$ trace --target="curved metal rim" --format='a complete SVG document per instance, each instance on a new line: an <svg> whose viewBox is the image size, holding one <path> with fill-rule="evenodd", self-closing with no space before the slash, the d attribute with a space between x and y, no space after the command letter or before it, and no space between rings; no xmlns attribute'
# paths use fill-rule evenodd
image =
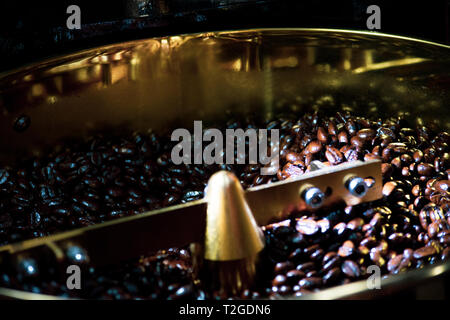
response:
<svg viewBox="0 0 450 320"><path fill-rule="evenodd" d="M450 261L435 265L427 266L422 269L408 271L394 275L389 275L385 278L381 280L380 289L369 289L367 285L367 280L362 280L347 284L333 287L299 297L289 296L279 298L285 300L327 300L350 299L368 299L372 296L382 296L385 291L396 290L400 291L400 287L411 287L429 280L437 278L445 274L450 272ZM0 288L0 299L3 297L11 299L26 300L78 300L78 299L55 296L44 294L40 294L13 289L5 288ZM364 294L364 296L357 296Z"/></svg>
<svg viewBox="0 0 450 320"><path fill-rule="evenodd" d="M290 300L322 300L353 299L367 299L372 295L369 293L373 293L373 296L381 296L388 291L401 291L402 288L405 289L439 277L450 272L450 261L446 261L435 265L429 265L421 269L412 270L393 275L384 275L387 276L380 281L380 289L370 289L367 284L367 280L362 280L344 285L340 285L309 294L299 297L286 297ZM365 295L362 297L357 295Z"/></svg>
<svg viewBox="0 0 450 320"><path fill-rule="evenodd" d="M230 34L266 32L289 31L306 32L329 33L339 33L368 36L372 37L387 38L413 42L445 49L450 49L450 45L443 44L426 40L410 37L372 31L355 30L347 29L317 28L255 28L253 29L225 30L217 30L192 33L184 33L176 34L179 36L190 36L213 35ZM153 37L121 42L99 46L78 51L72 53L59 55L36 62L29 63L17 68L8 71L0 72L0 80L4 78L29 69L35 68L44 64L50 64L59 61L64 58L68 59L73 58L94 52L100 49L104 49L113 48L119 45L129 45L138 43L153 39L160 39L176 35Z"/></svg>
<svg viewBox="0 0 450 320"><path fill-rule="evenodd" d="M23 291L14 289L4 288L0 288L0 299L5 298L5 299L22 300L75 300L72 298L66 298L58 296L54 296L45 294L41 294Z"/></svg>

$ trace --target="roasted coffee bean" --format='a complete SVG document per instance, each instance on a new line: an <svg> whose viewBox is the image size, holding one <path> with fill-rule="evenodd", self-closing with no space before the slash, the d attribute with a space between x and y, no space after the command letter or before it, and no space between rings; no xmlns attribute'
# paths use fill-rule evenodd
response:
<svg viewBox="0 0 450 320"><path fill-rule="evenodd" d="M440 243L445 246L449 246L450 244L450 234L446 234L439 238Z"/></svg>
<svg viewBox="0 0 450 320"><path fill-rule="evenodd" d="M317 249L313 252L311 253L310 258L311 260L316 261L321 261L323 259L324 255L324 251L321 249L319 248Z"/></svg>
<svg viewBox="0 0 450 320"><path fill-rule="evenodd" d="M419 214L420 222L423 228L426 230L428 229L428 225L433 222L440 222L444 220L445 220L444 212L443 212L442 208L436 205L436 204L431 203L422 208Z"/></svg>
<svg viewBox="0 0 450 320"><path fill-rule="evenodd" d="M361 240L360 245L364 246L370 249L371 248L377 245L377 240L376 238L372 236L373 237L368 237Z"/></svg>
<svg viewBox="0 0 450 320"><path fill-rule="evenodd" d="M341 258L337 255L336 255L332 258L331 258L325 262L323 262L323 266L322 269L323 271L327 271L333 268L338 267L341 261Z"/></svg>
<svg viewBox="0 0 450 320"><path fill-rule="evenodd" d="M302 161L300 165L300 163L288 163L284 166L281 174L282 174L283 179L300 176L304 173L304 169L303 170L302 166L304 167L304 165Z"/></svg>
<svg viewBox="0 0 450 320"><path fill-rule="evenodd" d="M351 145L357 149L355 150L360 150L364 147L365 141L356 136L355 136L350 139L350 141Z"/></svg>
<svg viewBox="0 0 450 320"><path fill-rule="evenodd" d="M434 172L434 166L428 163L419 163L416 168L418 174L424 176L431 176Z"/></svg>
<svg viewBox="0 0 450 320"><path fill-rule="evenodd" d="M297 231L301 233L301 234L308 235L310 236L315 234L319 231L319 227L317 223L314 220L310 219L299 219L297 222L296 227Z"/></svg>
<svg viewBox="0 0 450 320"><path fill-rule="evenodd" d="M328 135L324 128L323 127L319 127L317 133L317 138L322 144L326 144L328 140Z"/></svg>
<svg viewBox="0 0 450 320"><path fill-rule="evenodd" d="M344 157L342 153L337 149L336 148L327 146L326 149L325 155L327 159L331 164L335 165L343 162L345 158Z"/></svg>
<svg viewBox="0 0 450 320"><path fill-rule="evenodd" d="M354 253L355 247L352 241L348 240L347 241L346 240L340 248L339 247L338 254L339 256L345 258L350 256Z"/></svg>
<svg viewBox="0 0 450 320"><path fill-rule="evenodd" d="M444 249L441 255L441 259L442 261L446 260L450 258L450 247L448 247Z"/></svg>
<svg viewBox="0 0 450 320"><path fill-rule="evenodd" d="M276 264L274 270L275 274L281 274L285 273L289 270L290 270L295 267L294 266L292 262L289 261L285 262L280 262Z"/></svg>
<svg viewBox="0 0 450 320"><path fill-rule="evenodd" d="M337 253L333 251L331 251L329 252L324 255L322 263L325 264L333 258L337 256Z"/></svg>
<svg viewBox="0 0 450 320"><path fill-rule="evenodd" d="M413 256L416 259L422 259L433 255L437 253L436 249L432 246L425 246L423 247L418 249L414 251Z"/></svg>
<svg viewBox="0 0 450 320"><path fill-rule="evenodd" d="M357 135L360 139L365 140L370 140L374 138L376 134L375 130L368 128L364 128L366 129L362 129L357 132Z"/></svg>
<svg viewBox="0 0 450 320"><path fill-rule="evenodd" d="M321 286L323 282L322 278L318 277L309 277L301 279L298 284L299 285L301 289L309 289L316 288Z"/></svg>
<svg viewBox="0 0 450 320"><path fill-rule="evenodd" d="M322 278L325 285L331 285L337 282L338 281L341 275L341 269L337 267L330 269Z"/></svg>
<svg viewBox="0 0 450 320"><path fill-rule="evenodd" d="M384 223L385 219L380 213L376 212L372 219L371 219L369 223L371 226L375 228L379 227Z"/></svg>
<svg viewBox="0 0 450 320"><path fill-rule="evenodd" d="M387 266L387 270L392 273L397 270L401 263L403 259L403 255L400 254L393 257L388 261Z"/></svg>
<svg viewBox="0 0 450 320"><path fill-rule="evenodd" d="M288 152L285 157L286 161L291 162L303 163L302 162L302 158L301 154L293 152ZM305 167L304 164L303 166Z"/></svg>
<svg viewBox="0 0 450 320"><path fill-rule="evenodd" d="M351 278L357 278L361 276L361 272L359 267L354 261L350 260L345 260L342 264L341 269L344 274Z"/></svg>
<svg viewBox="0 0 450 320"><path fill-rule="evenodd" d="M413 158L414 162L418 163L422 161L423 157L423 152L420 150L418 150L413 153Z"/></svg>
<svg viewBox="0 0 450 320"><path fill-rule="evenodd" d="M446 192L450 192L450 180L439 180L441 181L437 181L434 185L434 188L440 192L444 193Z"/></svg>
<svg viewBox="0 0 450 320"><path fill-rule="evenodd" d="M424 196L418 196L414 201L414 208L417 210L422 210L428 203L429 205L429 200Z"/></svg>
<svg viewBox="0 0 450 320"><path fill-rule="evenodd" d="M440 229L439 222L432 222L428 227L427 229L428 235L431 240L433 238L439 233Z"/></svg>
<svg viewBox="0 0 450 320"><path fill-rule="evenodd" d="M347 160L348 161L355 161L359 159L360 157L360 155L358 151L352 148L347 148L349 149L344 152L343 151L344 156Z"/></svg>
<svg viewBox="0 0 450 320"><path fill-rule="evenodd" d="M408 152L408 150L406 144L397 142L393 143L390 143L387 147L387 148L392 149L395 153L402 154Z"/></svg>
<svg viewBox="0 0 450 320"><path fill-rule="evenodd" d="M305 277L305 273L299 270L295 270L295 269L287 272L286 275L287 281L292 284L294 284L298 283L299 280Z"/></svg>
<svg viewBox="0 0 450 320"><path fill-rule="evenodd" d="M307 273L315 269L315 265L314 262L307 262L297 265L296 270L303 271L301 272Z"/></svg>
<svg viewBox="0 0 450 320"><path fill-rule="evenodd" d="M321 151L322 149L322 145L320 141L313 141L309 143L306 148L305 151L311 154L315 154Z"/></svg>
<svg viewBox="0 0 450 320"><path fill-rule="evenodd" d="M382 163L382 173L383 177L385 180L389 179L392 175L394 170L392 165L388 163Z"/></svg>
<svg viewBox="0 0 450 320"><path fill-rule="evenodd" d="M328 124L328 131L329 135L336 135L338 131L337 130L336 124L332 121L329 121Z"/></svg>
<svg viewBox="0 0 450 320"><path fill-rule="evenodd" d="M345 123L345 128L349 134L350 135L352 136L355 135L358 129L357 126L353 120L350 120Z"/></svg>
<svg viewBox="0 0 450 320"><path fill-rule="evenodd" d="M375 248L371 249L371 250L369 254L371 261L375 264L380 267L383 267L385 264L386 263L384 258L382 256L380 252Z"/></svg>
<svg viewBox="0 0 450 320"><path fill-rule="evenodd" d="M364 224L364 220L361 218L356 218L347 223L346 227L351 230L353 231L360 230Z"/></svg>
<svg viewBox="0 0 450 320"><path fill-rule="evenodd" d="M338 236L343 236L348 229L347 228L347 224L344 222L340 222L342 223L339 223L333 227L333 232Z"/></svg>
<svg viewBox="0 0 450 320"><path fill-rule="evenodd" d="M339 143L344 144L348 144L349 140L347 133L344 131L340 131L338 134L338 139Z"/></svg>
<svg viewBox="0 0 450 320"><path fill-rule="evenodd" d="M398 186L398 183L394 181L390 181L386 183L383 186L382 192L384 196L389 197L395 190Z"/></svg>
<svg viewBox="0 0 450 320"><path fill-rule="evenodd" d="M327 219L322 219L318 221L317 220L317 224L320 229L320 231L322 234L326 234L330 228L330 221Z"/></svg>
<svg viewBox="0 0 450 320"><path fill-rule="evenodd" d="M311 270L313 271L309 271L308 274L307 272L305 276L306 278L315 277L319 274L318 273L316 270Z"/></svg>
<svg viewBox="0 0 450 320"><path fill-rule="evenodd" d="M287 277L284 275L280 274L278 275L273 279L272 284L274 286L279 286L287 283Z"/></svg>

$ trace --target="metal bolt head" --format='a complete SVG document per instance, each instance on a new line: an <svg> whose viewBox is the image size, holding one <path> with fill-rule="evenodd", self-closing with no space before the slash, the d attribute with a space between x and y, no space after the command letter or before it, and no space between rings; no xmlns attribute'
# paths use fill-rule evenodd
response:
<svg viewBox="0 0 450 320"><path fill-rule="evenodd" d="M307 206L314 209L318 208L322 206L325 199L325 195L320 189L315 187L311 187L306 190L303 197L305 202Z"/></svg>
<svg viewBox="0 0 450 320"><path fill-rule="evenodd" d="M368 187L364 180L365 179L363 179L359 177L351 177L346 184L349 191L353 196L360 197L364 197L368 191Z"/></svg>

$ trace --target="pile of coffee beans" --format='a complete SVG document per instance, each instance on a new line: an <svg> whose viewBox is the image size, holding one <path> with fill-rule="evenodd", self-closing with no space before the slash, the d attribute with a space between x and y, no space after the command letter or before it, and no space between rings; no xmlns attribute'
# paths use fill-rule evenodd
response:
<svg viewBox="0 0 450 320"><path fill-rule="evenodd" d="M255 128L280 129L280 168L275 176L260 176L260 165L174 165L169 158L174 143L170 141L170 135L158 135L152 132L118 136L98 135L82 142L61 144L48 152L46 157L29 159L11 167L0 168L0 244L46 235L201 198L210 175L221 169L233 171L246 188L302 175L309 170L311 161L318 160L328 165L336 165L345 161L382 159L383 200L351 207L342 205L313 212L293 212L290 219L264 227L266 246L260 268L269 271L267 279L261 279L256 290L243 293L244 298L267 296L299 295L368 277L367 267L377 265L383 275L393 274L445 260L450 256L450 134L440 130L434 123L410 122L407 117L399 116L382 119L355 116L347 112L338 112L332 116L311 112L299 117L294 114L280 115L269 121L254 119L230 120L225 128ZM115 266L117 273L91 269L89 277L94 285L86 287L81 296L91 298L174 298L182 296L209 298L206 287L193 278L188 249L172 249L124 266ZM49 292L37 284L27 289L27 280L19 281L13 274L7 282L4 278L0 284L32 291ZM165 277L167 269L179 270L174 279ZM113 274L127 275L127 284ZM170 264L166 259L187 262ZM61 288L59 294L69 294Z"/></svg>
<svg viewBox="0 0 450 320"><path fill-rule="evenodd" d="M133 299L137 300L146 299L179 299L183 298L198 299L206 299L205 292L196 285L192 269L190 252L186 249L171 249L159 251L153 255L147 256L134 261L100 269L95 269L87 263L76 262L80 269L80 289L67 287L66 280L68 276L63 269L59 270L45 267L33 258L24 258L18 261L17 273L0 273L0 287L16 288L34 293L58 296L62 298L72 298L114 300Z"/></svg>

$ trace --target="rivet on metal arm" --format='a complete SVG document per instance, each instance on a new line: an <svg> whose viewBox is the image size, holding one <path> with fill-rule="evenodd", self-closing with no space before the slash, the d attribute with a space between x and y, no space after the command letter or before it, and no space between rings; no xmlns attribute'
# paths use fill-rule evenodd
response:
<svg viewBox="0 0 450 320"><path fill-rule="evenodd" d="M365 196L368 190L368 187L363 178L356 176L352 176L348 178L347 178L345 182L346 187L353 196L360 197L360 198Z"/></svg>

